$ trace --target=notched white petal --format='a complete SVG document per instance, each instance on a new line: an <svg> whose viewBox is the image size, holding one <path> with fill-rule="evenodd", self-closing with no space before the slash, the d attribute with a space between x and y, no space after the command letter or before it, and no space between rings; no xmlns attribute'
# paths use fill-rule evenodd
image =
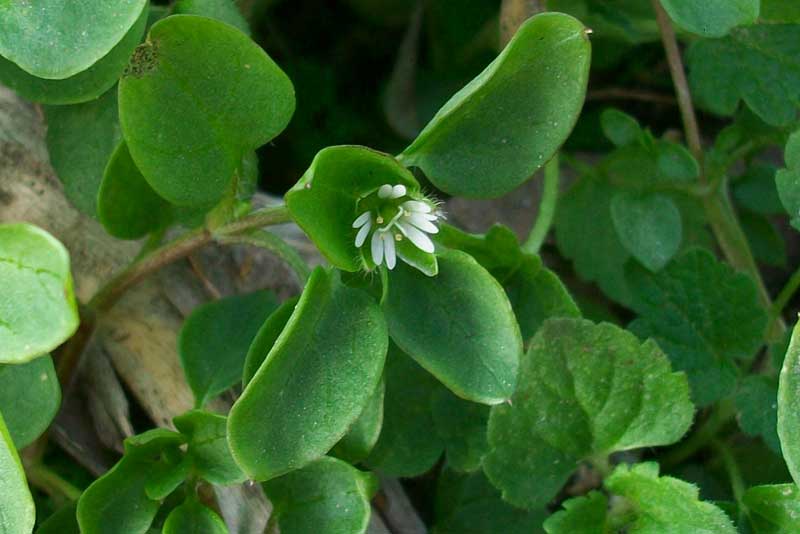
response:
<svg viewBox="0 0 800 534"><path fill-rule="evenodd" d="M372 225L370 220L365 224L361 227L356 236L355 243L355 247L360 248L364 243L368 235Z"/></svg>
<svg viewBox="0 0 800 534"><path fill-rule="evenodd" d="M435 225L427 218L423 214L417 213L411 213L405 217L409 223L423 231L431 234L435 234L439 232L439 228Z"/></svg>
<svg viewBox="0 0 800 534"><path fill-rule="evenodd" d="M382 199L386 199L391 197L393 192L393 190L392 186L388 184L384 184L379 188L378 193L378 197Z"/></svg>
<svg viewBox="0 0 800 534"><path fill-rule="evenodd" d="M392 189L391 198L395 199L403 197L407 194L407 189L403 184L393 185Z"/></svg>
<svg viewBox="0 0 800 534"><path fill-rule="evenodd" d="M370 222L371 222L371 212L365 212L356 218L352 225L353 228L358 228Z"/></svg>
<svg viewBox="0 0 800 534"><path fill-rule="evenodd" d="M429 253L433 253L435 249L434 245L430 238L426 234L410 224L405 222L397 223L402 232L416 247L425 252Z"/></svg>
<svg viewBox="0 0 800 534"><path fill-rule="evenodd" d="M425 213L429 213L432 211L432 207L428 204L426 202L410 200L403 203L402 207L408 211L413 212Z"/></svg>
<svg viewBox="0 0 800 534"><path fill-rule="evenodd" d="M384 254L387 268L391 270L395 267L396 263L396 258L395 243L394 238L390 232L381 233L384 246Z"/></svg>
<svg viewBox="0 0 800 534"><path fill-rule="evenodd" d="M381 264L383 259L384 249L384 243L381 232L376 231L373 235L371 241L371 253L373 261L376 266Z"/></svg>

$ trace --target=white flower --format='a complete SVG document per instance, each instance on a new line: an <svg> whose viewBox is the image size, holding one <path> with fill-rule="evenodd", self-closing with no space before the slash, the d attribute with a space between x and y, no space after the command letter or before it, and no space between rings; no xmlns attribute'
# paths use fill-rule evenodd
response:
<svg viewBox="0 0 800 534"><path fill-rule="evenodd" d="M428 234L436 234L440 230L435 224L442 216L432 203L407 197L407 188L403 185L384 184L377 190L377 198L385 202L377 209L368 210L361 214L354 220L352 227L358 230L355 239L355 246L360 249L366 242L371 232L370 247L371 258L376 266L385 263L388 269L394 269L397 260L396 241L407 239L419 249L427 253L434 253L435 246ZM391 219L386 221L381 214L392 213Z"/></svg>

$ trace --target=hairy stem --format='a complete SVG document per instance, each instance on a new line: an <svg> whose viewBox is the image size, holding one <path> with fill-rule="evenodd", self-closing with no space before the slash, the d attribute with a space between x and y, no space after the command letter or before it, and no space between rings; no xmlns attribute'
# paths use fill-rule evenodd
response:
<svg viewBox="0 0 800 534"><path fill-rule="evenodd" d="M536 221L526 241L522 247L524 251L533 254L537 255L552 225L554 218L558 199L559 189L559 156L557 152L553 157L544 167L544 177L543 192Z"/></svg>

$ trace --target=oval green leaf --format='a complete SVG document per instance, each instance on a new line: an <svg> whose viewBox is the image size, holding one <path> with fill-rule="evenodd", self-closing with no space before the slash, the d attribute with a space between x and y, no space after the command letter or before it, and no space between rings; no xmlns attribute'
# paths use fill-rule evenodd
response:
<svg viewBox="0 0 800 534"><path fill-rule="evenodd" d="M46 430L56 415L60 406L61 392L51 356L46 354L27 363L14 365L0 364L0 413L4 414L8 430L17 448L21 449L31 443Z"/></svg>
<svg viewBox="0 0 800 534"><path fill-rule="evenodd" d="M262 365L231 410L228 425L228 439L235 459L247 475L256 480L267 480L304 466L321 457L340 440L362 412L381 375L388 344L386 324L378 306L367 293L343 286L334 273L318 267L312 274L292 316Z"/></svg>
<svg viewBox="0 0 800 534"><path fill-rule="evenodd" d="M664 8L675 23L682 28L690 32L706 37L724 37L733 27L754 24L759 15L760 7L760 0L660 0Z"/></svg>
<svg viewBox="0 0 800 534"><path fill-rule="evenodd" d="M292 315L298 302L298 298L294 297L281 304L266 320L257 333L247 353L244 366L242 381L243 387L247 386L263 363L269 353Z"/></svg>
<svg viewBox="0 0 800 534"><path fill-rule="evenodd" d="M165 521L163 529L163 534L228 534L229 530L219 515L193 498L189 498L186 502L172 510Z"/></svg>
<svg viewBox="0 0 800 534"><path fill-rule="evenodd" d="M0 82L20 94L25 99L46 104L60 105L81 103L98 98L114 85L122 74L134 49L140 42L145 30L149 11L145 5L136 21L118 44L107 54L89 68L65 79L54 80L41 78L28 73L9 60L0 57Z"/></svg>
<svg viewBox="0 0 800 534"><path fill-rule="evenodd" d="M132 159L124 141L118 145L107 165L97 197L97 216L104 227L112 236L122 239L138 239L167 225L172 218L170 205L155 192L139 171Z"/></svg>
<svg viewBox="0 0 800 534"><path fill-rule="evenodd" d="M520 330L505 292L496 280L468 254L453 250L439 255L439 274L435 277L429 277L401 263L389 276L383 305L392 338L403 351L407 353L457 395L465 399L486 404L498 404L508 399L514 390L522 345Z"/></svg>
<svg viewBox="0 0 800 534"><path fill-rule="evenodd" d="M73 288L68 252L60 242L43 230L28 224L2 224L0 228L0 328L0 363L23 363L53 350L72 335L78 327L79 319Z"/></svg>
<svg viewBox="0 0 800 534"><path fill-rule="evenodd" d="M220 485L228 485L243 482L246 478L235 462L231 454L227 440L227 418L221 415L199 410L193 410L173 419L174 426L187 438L187 455L191 463L194 473L211 484Z"/></svg>
<svg viewBox="0 0 800 534"><path fill-rule="evenodd" d="M789 346L785 357L780 375L778 393L778 434L784 459L791 475L796 484L800 483L800 321L794 328Z"/></svg>
<svg viewBox="0 0 800 534"><path fill-rule="evenodd" d="M249 347L264 321L278 307L273 293L264 290L244 295L236 295L217 300L198 307L186 320L179 335L178 346L181 363L188 383L196 397L196 405L200 407L235 384L240 380Z"/></svg>
<svg viewBox="0 0 800 534"><path fill-rule="evenodd" d="M500 55L479 75L451 98L439 111L415 140L398 158L404 165L420 167L433 184L448 194L471 197L497 197L510 191L532 176L534 172L550 159L569 135L581 111L588 81L591 51L586 29L578 20L562 13L545 13L533 17L524 23Z"/></svg>
<svg viewBox="0 0 800 534"><path fill-rule="evenodd" d="M10 435L0 413L0 531L4 534L28 534L32 532L36 517L36 513L33 500L26 481L24 471Z"/></svg>
<svg viewBox="0 0 800 534"><path fill-rule="evenodd" d="M174 15L161 20L151 28L146 43L137 48L119 87L119 110L122 129L133 159L149 183L161 196L178 205L212 205L222 197L245 154L269 141L285 128L294 110L294 90L289 79L267 54L243 33L229 25L209 18L190 15Z"/></svg>
<svg viewBox="0 0 800 534"><path fill-rule="evenodd" d="M15 63L22 69L32 75L49 79L65 79L87 69L109 53L135 23L145 7L147 0L49 0L45 2L0 2L0 55Z"/></svg>

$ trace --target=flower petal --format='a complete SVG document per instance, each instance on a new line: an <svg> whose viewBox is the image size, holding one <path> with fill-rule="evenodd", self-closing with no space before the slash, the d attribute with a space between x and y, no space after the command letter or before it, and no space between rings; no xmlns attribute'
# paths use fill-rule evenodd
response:
<svg viewBox="0 0 800 534"><path fill-rule="evenodd" d="M393 190L392 186L388 184L384 184L379 188L378 193L378 197L382 199L386 199L391 197L392 195Z"/></svg>
<svg viewBox="0 0 800 534"><path fill-rule="evenodd" d="M384 251L386 263L387 268L391 270L395 267L396 263L396 258L395 243L393 235L391 232L385 232L381 234L383 239L384 247Z"/></svg>
<svg viewBox="0 0 800 534"><path fill-rule="evenodd" d="M426 234L410 224L405 222L399 222L397 225L405 236L418 248L423 251L429 253L433 253L435 249L434 245L430 238Z"/></svg>
<svg viewBox="0 0 800 534"><path fill-rule="evenodd" d="M428 219L424 215L426 214L416 213L411 213L405 216L405 220L414 226L425 232L432 234L435 234L439 232L439 228L436 226Z"/></svg>
<svg viewBox="0 0 800 534"><path fill-rule="evenodd" d="M355 244L356 248L360 248L365 242L370 230L372 225L371 220L368 220L367 223L362 226L358 232L355 239Z"/></svg>
<svg viewBox="0 0 800 534"><path fill-rule="evenodd" d="M408 211L413 212L425 213L429 213L432 211L432 207L428 204L426 202L410 200L403 203L402 207Z"/></svg>
<svg viewBox="0 0 800 534"><path fill-rule="evenodd" d="M391 198L395 199L403 197L407 194L407 190L406 186L402 185L403 184L393 185L392 189Z"/></svg>
<svg viewBox="0 0 800 534"><path fill-rule="evenodd" d="M371 253L373 261L376 266L381 264L383 259L384 247L384 243L382 237L381 232L376 231L373 235L371 241Z"/></svg>
<svg viewBox="0 0 800 534"><path fill-rule="evenodd" d="M363 213L355 219L351 226L354 228L358 228L371 221L371 212L368 211Z"/></svg>

